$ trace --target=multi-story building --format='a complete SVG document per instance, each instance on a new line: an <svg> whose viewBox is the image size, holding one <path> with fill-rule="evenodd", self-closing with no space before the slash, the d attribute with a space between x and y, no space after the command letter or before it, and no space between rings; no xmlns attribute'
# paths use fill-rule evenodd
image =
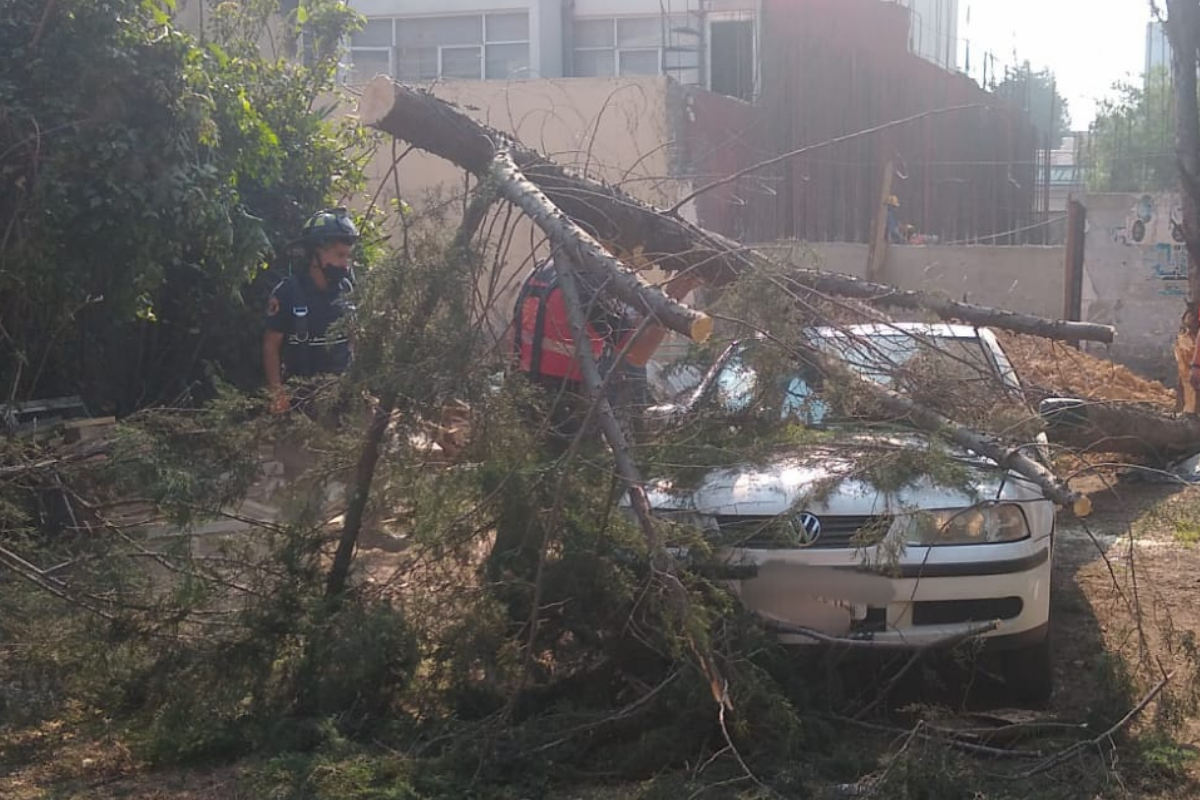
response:
<svg viewBox="0 0 1200 800"><path fill-rule="evenodd" d="M912 53L947 69L956 69L958 64L958 48L959 0L891 0L908 8L910 13L909 32L909 46Z"/></svg>
<svg viewBox="0 0 1200 800"><path fill-rule="evenodd" d="M668 76L685 85L699 85L749 100L754 91L757 0L459 0L354 0L353 6L368 18L367 26L351 41L352 82L385 72L400 80L416 82L443 79L504 80L574 77L619 77Z"/></svg>
<svg viewBox="0 0 1200 800"><path fill-rule="evenodd" d="M1147 23L1145 53L1145 74L1147 78L1158 70L1164 68L1169 72L1171 68L1171 47L1163 24L1160 20Z"/></svg>
<svg viewBox="0 0 1200 800"><path fill-rule="evenodd" d="M384 73L401 80L418 82L439 79L505 80L574 77L630 77L667 76L684 85L699 86L742 99L753 99L759 87L764 0L353 0L353 6L368 18L367 26L351 40L351 83ZM908 9L908 40L910 52L951 70L957 63L958 0L890 0Z"/></svg>

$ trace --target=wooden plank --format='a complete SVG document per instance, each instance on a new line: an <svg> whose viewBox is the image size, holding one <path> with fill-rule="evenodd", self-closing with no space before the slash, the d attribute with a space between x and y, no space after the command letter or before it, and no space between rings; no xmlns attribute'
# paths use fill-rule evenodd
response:
<svg viewBox="0 0 1200 800"><path fill-rule="evenodd" d="M893 160L889 159L885 165L880 200L877 211L871 246L869 251L867 269L867 280L874 282L879 282L886 262L888 249L890 243L887 229L888 201L893 192L893 184L895 172L895 165Z"/></svg>

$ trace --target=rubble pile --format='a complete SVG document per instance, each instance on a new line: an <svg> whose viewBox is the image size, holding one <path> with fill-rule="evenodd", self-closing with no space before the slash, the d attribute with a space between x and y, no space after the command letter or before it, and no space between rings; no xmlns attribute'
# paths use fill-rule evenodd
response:
<svg viewBox="0 0 1200 800"><path fill-rule="evenodd" d="M1038 395L1083 398L1087 399L1145 404L1166 412L1173 412L1177 406L1176 393L1160 382L1144 378L1125 367L1058 342L1037 337L997 332L1016 370L1026 385Z"/></svg>

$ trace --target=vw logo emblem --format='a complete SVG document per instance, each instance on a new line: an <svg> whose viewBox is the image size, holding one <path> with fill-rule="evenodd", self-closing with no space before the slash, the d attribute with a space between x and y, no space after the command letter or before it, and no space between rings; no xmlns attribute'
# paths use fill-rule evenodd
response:
<svg viewBox="0 0 1200 800"><path fill-rule="evenodd" d="M817 542L822 532L822 524L819 518L811 513L805 512L792 519L791 525L794 542L801 547L808 547Z"/></svg>

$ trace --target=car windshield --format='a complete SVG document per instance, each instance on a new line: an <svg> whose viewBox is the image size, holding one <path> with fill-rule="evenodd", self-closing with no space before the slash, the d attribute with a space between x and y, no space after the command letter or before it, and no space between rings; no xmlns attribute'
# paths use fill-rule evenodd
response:
<svg viewBox="0 0 1200 800"><path fill-rule="evenodd" d="M857 335L833 331L813 337L813 343L826 354L839 360L862 378L940 406L955 395L967 397L980 391L1003 392L1007 389L978 337L923 336L901 332ZM717 406L728 415L779 418L815 426L874 416L859 392L838 392L836 387L827 387L817 369L809 364L763 357L764 345L745 345L729 356L715 381L714 389Z"/></svg>

